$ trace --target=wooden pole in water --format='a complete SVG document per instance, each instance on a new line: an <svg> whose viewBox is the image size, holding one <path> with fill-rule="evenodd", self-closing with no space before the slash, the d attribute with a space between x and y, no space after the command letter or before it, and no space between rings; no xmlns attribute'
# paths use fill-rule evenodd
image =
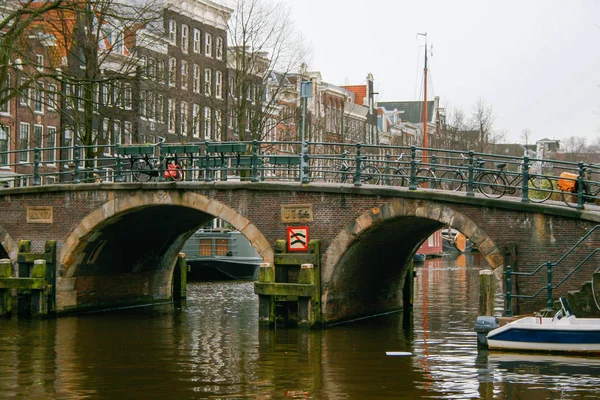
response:
<svg viewBox="0 0 600 400"><path fill-rule="evenodd" d="M495 293L494 282L494 276L492 270L479 270L480 284L479 314L479 315L488 316L493 316L494 310L494 297Z"/></svg>

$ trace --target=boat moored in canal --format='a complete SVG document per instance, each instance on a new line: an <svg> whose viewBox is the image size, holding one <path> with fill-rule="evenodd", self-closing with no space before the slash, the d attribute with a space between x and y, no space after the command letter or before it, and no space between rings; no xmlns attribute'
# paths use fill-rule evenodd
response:
<svg viewBox="0 0 600 400"><path fill-rule="evenodd" d="M188 275L190 280L257 280L258 272L262 259L254 248L241 232L218 228L216 229L199 229L186 241L182 250L186 256L186 261L190 268Z"/></svg>
<svg viewBox="0 0 600 400"><path fill-rule="evenodd" d="M486 346L490 349L547 352L574 353L600 353L600 318L577 318L573 313L565 297L560 297L561 308L552 318L537 316L524 317L499 327L495 317L479 317L476 322L475 329L478 334L478 340L480 345Z"/></svg>

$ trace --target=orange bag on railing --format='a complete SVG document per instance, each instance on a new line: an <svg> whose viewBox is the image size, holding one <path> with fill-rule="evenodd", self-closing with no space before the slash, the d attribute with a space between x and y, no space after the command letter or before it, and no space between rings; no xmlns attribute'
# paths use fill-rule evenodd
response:
<svg viewBox="0 0 600 400"><path fill-rule="evenodd" d="M169 163L167 169L164 173L164 175L165 179L176 180L181 180L182 177L181 168L180 166L173 163Z"/></svg>
<svg viewBox="0 0 600 400"><path fill-rule="evenodd" d="M560 174L558 182L558 186L561 191L570 192L576 192L576 187L578 175L572 173L564 172Z"/></svg>

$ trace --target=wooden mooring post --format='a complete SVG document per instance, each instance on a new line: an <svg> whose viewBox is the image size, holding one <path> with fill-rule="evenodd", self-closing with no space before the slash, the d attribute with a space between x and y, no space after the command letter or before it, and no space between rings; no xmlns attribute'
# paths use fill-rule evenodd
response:
<svg viewBox="0 0 600 400"><path fill-rule="evenodd" d="M13 276L11 260L7 259L0 260L0 315L4 317L11 316L14 307L20 315L43 317L55 312L56 242L51 240L46 243L44 253L30 253L31 246L29 241L24 240L19 243L19 252L17 256L18 267L16 276ZM17 301L13 308L12 290L16 290Z"/></svg>
<svg viewBox="0 0 600 400"><path fill-rule="evenodd" d="M494 279L494 273L490 270L480 270L479 273L480 288L479 309L479 315L486 316L493 316L494 312L494 298L495 294Z"/></svg>
<svg viewBox="0 0 600 400"><path fill-rule="evenodd" d="M187 295L187 278L188 266L185 257L185 253L179 253L176 263L173 275L173 291L172 295L173 301L176 305L181 306L185 302Z"/></svg>
<svg viewBox="0 0 600 400"><path fill-rule="evenodd" d="M259 295L259 325L273 327L282 325L286 326L317 327L321 326L320 291L320 251L319 240L310 240L307 253L287 252L287 242L283 240L278 240L275 245L274 265L267 263L262 264L259 271L259 278L255 285L255 293Z"/></svg>

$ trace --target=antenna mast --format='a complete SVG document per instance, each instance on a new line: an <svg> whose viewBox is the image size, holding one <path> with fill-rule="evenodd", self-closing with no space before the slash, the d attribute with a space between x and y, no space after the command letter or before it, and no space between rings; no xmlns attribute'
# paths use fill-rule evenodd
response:
<svg viewBox="0 0 600 400"><path fill-rule="evenodd" d="M428 59L427 52L428 52L427 45L427 32L423 33L417 33L417 36L424 36L425 38L424 73L424 92L423 115L423 162L426 163L427 149L427 73L428 69L427 64Z"/></svg>

